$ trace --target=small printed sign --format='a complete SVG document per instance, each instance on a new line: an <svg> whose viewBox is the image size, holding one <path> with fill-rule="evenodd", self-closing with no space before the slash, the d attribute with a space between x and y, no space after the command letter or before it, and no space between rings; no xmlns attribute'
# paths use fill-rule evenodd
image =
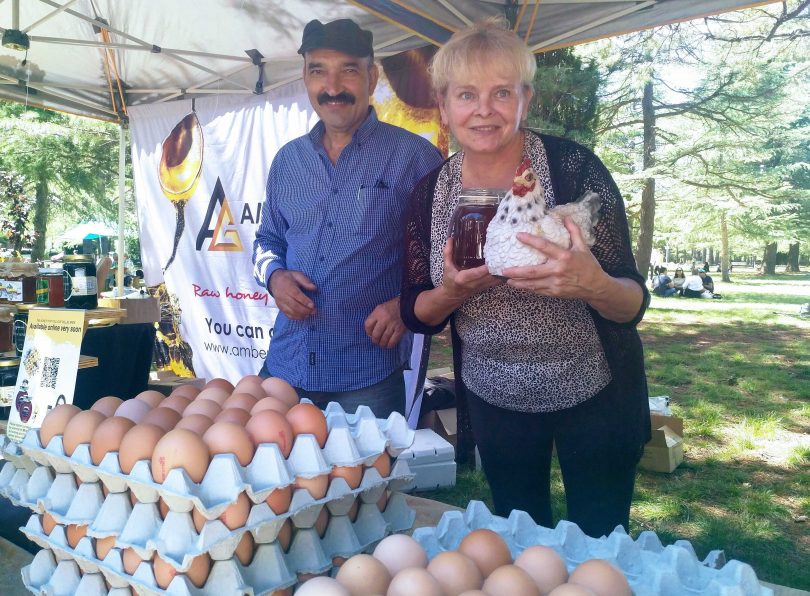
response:
<svg viewBox="0 0 810 596"><path fill-rule="evenodd" d="M7 437L19 443L30 428L39 428L48 411L60 403L72 403L73 399L85 321L85 310L51 309L30 309L26 335L8 422Z"/></svg>

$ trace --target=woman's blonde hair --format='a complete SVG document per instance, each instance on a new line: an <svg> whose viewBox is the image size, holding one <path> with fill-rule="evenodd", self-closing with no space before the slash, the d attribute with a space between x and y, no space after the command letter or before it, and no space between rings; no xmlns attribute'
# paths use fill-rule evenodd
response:
<svg viewBox="0 0 810 596"><path fill-rule="evenodd" d="M451 80L467 80L475 73L490 72L493 67L515 77L528 89L532 88L536 67L535 57L524 42L512 31L505 27L506 23L497 17L491 17L467 28L456 32L444 46L440 48L434 56L429 69L434 90L439 97L444 97Z"/></svg>

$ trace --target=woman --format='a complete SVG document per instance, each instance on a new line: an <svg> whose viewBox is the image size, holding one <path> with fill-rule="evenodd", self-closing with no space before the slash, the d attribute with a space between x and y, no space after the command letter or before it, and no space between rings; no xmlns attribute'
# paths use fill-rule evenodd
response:
<svg viewBox="0 0 810 596"><path fill-rule="evenodd" d="M649 301L644 279L635 268L621 195L606 169L590 151L572 142L522 129L532 95L535 58L521 40L494 22L485 22L455 34L433 59L431 74L443 122L448 125L462 149L419 183L412 194L406 230L406 261L401 298L402 319L415 332L437 334L451 320L458 395L466 397L475 438L498 514L507 516L512 509L526 510L542 526L552 524L549 483L552 445L556 445L566 490L567 516L591 536L609 534L618 524L628 527L636 465L651 431L641 343L635 328ZM576 224L565 222L574 246L565 250L532 235L520 234L519 239L550 257L544 265L505 269L506 280L492 276L485 266L460 271L452 264L452 238L448 238L448 224L462 188L510 189L519 164L527 157L544 187L547 206L571 202L590 189L601 196L601 218L595 230L596 244L589 251Z"/></svg>
<svg viewBox="0 0 810 596"><path fill-rule="evenodd" d="M683 287L682 296L690 298L699 298L710 297L710 293L706 291L703 284L703 280L699 274L702 269L698 269L693 267L690 275L684 279L682 289Z"/></svg>
<svg viewBox="0 0 810 596"><path fill-rule="evenodd" d="M680 267L677 267L674 276L672 280L673 284L673 287L677 289L679 295L683 295L683 288L685 280L684 270Z"/></svg>

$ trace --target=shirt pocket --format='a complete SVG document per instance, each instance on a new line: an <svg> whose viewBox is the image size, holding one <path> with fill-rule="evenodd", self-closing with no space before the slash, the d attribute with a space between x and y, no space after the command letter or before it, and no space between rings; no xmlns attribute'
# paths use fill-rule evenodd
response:
<svg viewBox="0 0 810 596"><path fill-rule="evenodd" d="M356 208L353 228L354 234L370 239L382 236L385 237L397 234L401 223L403 203L394 189L368 185L359 187L356 199Z"/></svg>

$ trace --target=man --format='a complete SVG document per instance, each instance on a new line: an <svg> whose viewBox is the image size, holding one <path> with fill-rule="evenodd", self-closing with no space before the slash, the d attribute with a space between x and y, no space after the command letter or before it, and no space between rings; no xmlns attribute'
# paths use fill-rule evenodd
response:
<svg viewBox="0 0 810 596"><path fill-rule="evenodd" d="M441 163L441 155L429 142L402 129L380 122L369 102L380 74L373 60L372 34L346 18L325 24L313 19L305 28L299 53L304 57L303 77L310 102L321 119L311 132L284 145L273 160L267 183L266 199L254 245L254 278L270 291L280 309L265 363L259 375L282 377L320 406L338 400L348 412L365 403L381 418L393 411L404 412L405 394L402 370L409 357L411 339L399 316L399 300L403 236L401 223L408 196L418 180Z"/></svg>
<svg viewBox="0 0 810 596"><path fill-rule="evenodd" d="M660 266L659 273L654 280L654 286L653 293L660 296L665 297L672 296L678 291L674 286L672 279L667 274L667 268L664 266Z"/></svg>
<svg viewBox="0 0 810 596"><path fill-rule="evenodd" d="M701 267L698 271L698 275L701 277L703 288L709 292L714 293L714 285L712 277L708 275L707 270Z"/></svg>
<svg viewBox="0 0 810 596"><path fill-rule="evenodd" d="M704 288L702 279L700 275L701 269L692 268L691 275L686 277L683 286L683 296L691 298L708 298L712 295Z"/></svg>

